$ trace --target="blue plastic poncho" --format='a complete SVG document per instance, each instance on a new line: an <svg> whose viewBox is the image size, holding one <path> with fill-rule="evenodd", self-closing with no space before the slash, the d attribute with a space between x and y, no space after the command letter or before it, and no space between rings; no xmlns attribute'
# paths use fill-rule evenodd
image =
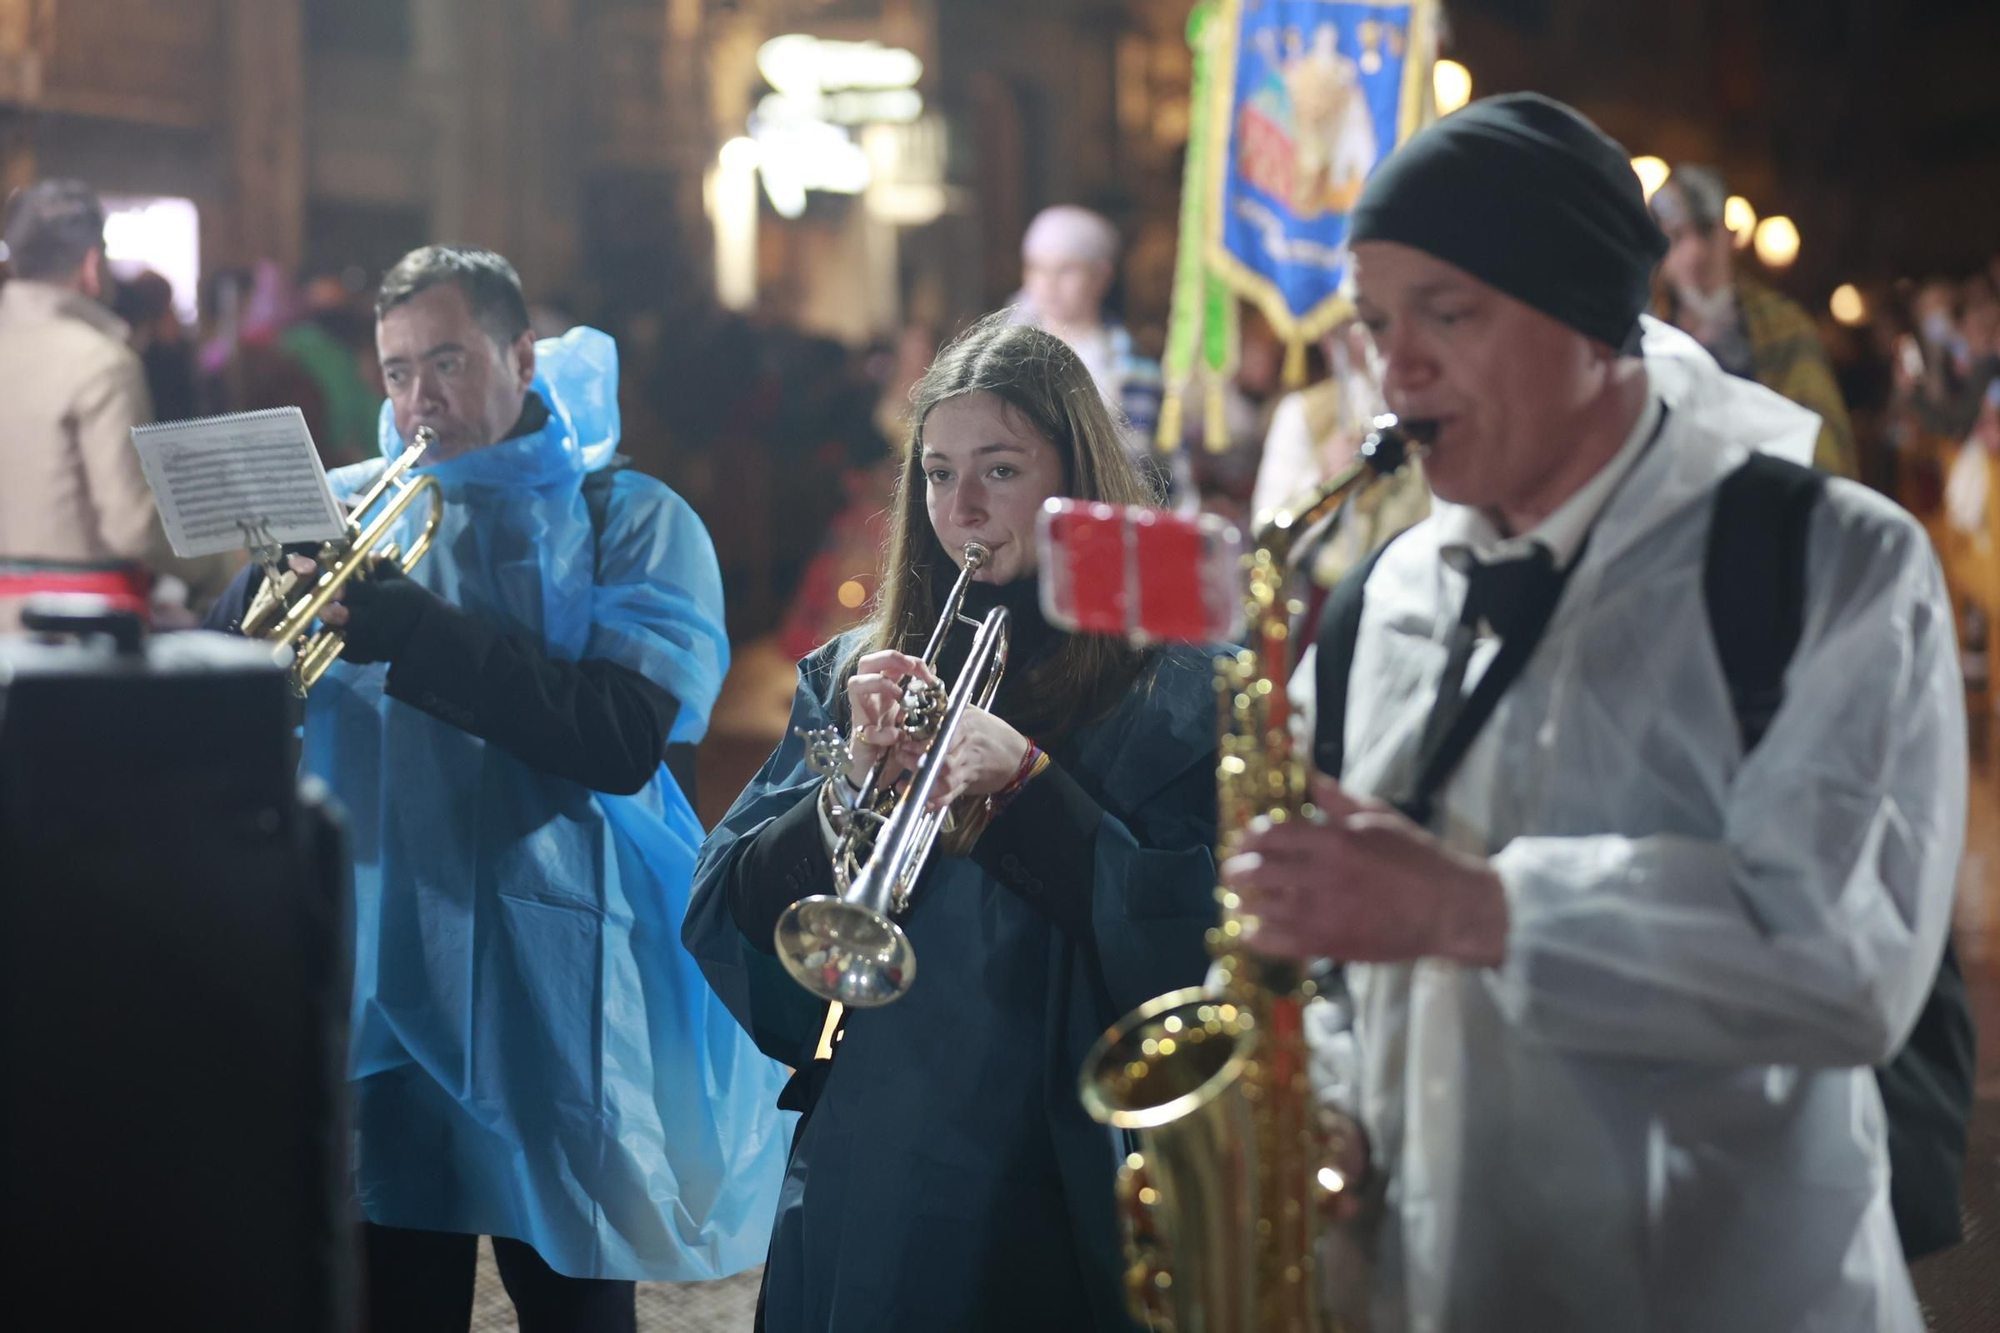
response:
<svg viewBox="0 0 2000 1333"><path fill-rule="evenodd" d="M530 1243L556 1271L575 1277L687 1280L721 1276L763 1260L787 1148L791 1119L773 1109L784 1071L753 1048L678 942L702 828L664 766L637 796L609 796L532 769L510 754L384 694L386 667L340 664L315 688L308 705L303 766L329 783L349 811L355 876L355 971L351 1051L360 1204L369 1220L393 1226L513 1237ZM511 631L537 634L555 659L604 658L642 672L681 701L672 741L699 740L728 662L719 572L708 534L684 501L656 479L618 472L595 530L581 480L611 463L619 431L616 346L600 331L581 329L540 344L534 388L552 411L544 429L425 468L441 485L447 507L433 551L412 575L453 604ZM385 466L371 461L332 473L336 494L358 494ZM385 403L379 432L385 457L403 448Z"/></svg>

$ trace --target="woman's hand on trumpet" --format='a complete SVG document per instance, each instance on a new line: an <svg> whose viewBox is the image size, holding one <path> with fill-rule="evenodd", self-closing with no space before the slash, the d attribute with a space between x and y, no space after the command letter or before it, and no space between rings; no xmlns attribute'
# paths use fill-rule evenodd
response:
<svg viewBox="0 0 2000 1333"><path fill-rule="evenodd" d="M883 777L885 782L894 782L908 767L897 754L903 746L903 703L907 680L918 680L938 686L936 675L919 658L891 650L882 650L861 656L846 686L851 721L848 740L850 760L845 776L850 788L858 788L879 757L890 755Z"/></svg>
<svg viewBox="0 0 2000 1333"><path fill-rule="evenodd" d="M975 706L967 706L951 747L946 755L928 808L936 810L964 797L991 795L1004 790L1020 773L1029 750L1029 740L1000 718ZM921 758L922 746L918 746L911 757L900 756L908 767Z"/></svg>
<svg viewBox="0 0 2000 1333"><path fill-rule="evenodd" d="M903 728L905 681L920 680L942 691L944 686L919 658L887 649L861 657L847 687L851 725L849 739L851 762L846 778L851 786L858 786L879 756L889 754L883 780L893 782L920 765L929 743L906 737ZM975 706L967 706L929 804L934 810L961 797L996 793L1006 787L1018 773L1029 748L1028 739L998 717Z"/></svg>

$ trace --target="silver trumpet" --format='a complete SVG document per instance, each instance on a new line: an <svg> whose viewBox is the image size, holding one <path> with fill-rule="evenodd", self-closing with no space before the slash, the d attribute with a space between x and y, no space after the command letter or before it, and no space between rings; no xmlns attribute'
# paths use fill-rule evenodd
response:
<svg viewBox="0 0 2000 1333"><path fill-rule="evenodd" d="M804 732L809 767L827 775L844 809L833 859L837 895L814 895L792 904L781 916L774 935L775 950L789 973L814 995L850 1007L878 1007L902 998L916 979L915 950L895 918L907 912L916 882L951 811L926 809L968 706L989 707L1004 671L1008 640L1008 612L997 606L977 621L960 613L967 586L991 556L979 542L963 547L964 564L923 653L924 664L934 669L949 630L961 623L977 628L970 655L948 695L917 677L904 681L902 733L927 745L924 755L893 803L884 808L886 751L871 767L857 791L840 778L852 755L837 727Z"/></svg>

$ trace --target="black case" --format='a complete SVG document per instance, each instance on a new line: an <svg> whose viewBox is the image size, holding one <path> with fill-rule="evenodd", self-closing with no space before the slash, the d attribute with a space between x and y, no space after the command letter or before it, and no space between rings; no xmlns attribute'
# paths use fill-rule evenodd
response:
<svg viewBox="0 0 2000 1333"><path fill-rule="evenodd" d="M0 1114L6 1309L44 1311L39 1327L122 1328L157 1320L196 1329L350 1333L354 1278L344 1122L349 876L338 824L323 801L299 790L293 740L296 702L265 646L189 632L124 647L0 640Z"/></svg>

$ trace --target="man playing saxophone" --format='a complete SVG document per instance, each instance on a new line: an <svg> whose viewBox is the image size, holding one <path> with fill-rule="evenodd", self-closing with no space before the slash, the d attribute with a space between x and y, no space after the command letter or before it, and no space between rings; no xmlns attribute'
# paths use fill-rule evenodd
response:
<svg viewBox="0 0 2000 1333"><path fill-rule="evenodd" d="M420 464L445 501L431 553L408 573L388 564L349 584L322 618L345 636L345 653L307 695L302 767L327 783L348 815L355 873L354 980L350 1061L371 1332L461 1333L470 1323L477 1238L491 1235L499 1272L527 1329L633 1330L636 1278L690 1280L738 1270L762 1256L782 1165L778 1067L756 1055L675 944L700 833L688 796L692 754L728 663L719 573L707 530L677 494L618 460L617 355L610 337L586 327L537 344L513 266L489 251L432 246L408 254L382 280L376 337L389 398L379 418L383 459L332 473L336 495L355 497L423 427L436 435ZM411 511L393 536L406 551L423 517Z"/></svg>
<svg viewBox="0 0 2000 1333"><path fill-rule="evenodd" d="M1355 1006L1353 1101L1390 1180L1375 1303L1377 1330L1917 1331L1922 1325L1891 1216L1883 1105L1872 1071L1903 1044L1938 971L1963 833L1965 735L1949 608L1921 529L1860 486L1760 462L1806 493L1801 588L1785 603L1801 629L1774 713L1738 708L1709 619L1717 582L1756 571L1705 565L1724 486L1765 449L1808 459L1819 421L1761 387L1728 377L1690 338L1640 315L1664 245L1622 149L1568 107L1526 94L1476 103L1411 139L1373 177L1352 219L1358 309L1383 358L1386 401L1421 442L1436 509L1336 592L1319 640L1317 818L1253 831L1223 868L1267 953L1345 960ZM1341 605L1355 608L1341 672L1326 670Z"/></svg>
<svg viewBox="0 0 2000 1333"><path fill-rule="evenodd" d="M1084 1051L1117 1014L1160 989L1198 983L1205 967L1204 932L1214 921L1215 735L1209 658L1193 647L1140 652L1115 639L1062 633L1038 609L1036 513L1052 495L1134 504L1146 498L1086 367L1051 334L995 316L946 349L917 387L878 601L870 621L802 661L790 735L705 843L684 938L713 984L767 1053L800 1069L786 1104L807 1111L794 1145L766 1272L761 1326L785 1333L934 1333L938 1330L1127 1329L1112 1184L1120 1160L1114 1139L1089 1121L1072 1093ZM838 1032L773 957L775 927L799 899L835 893L832 821L850 815L837 789L886 756L893 768L923 761L901 728L905 680L957 681L974 635L952 625L935 672L919 660L971 543L990 553L964 594L967 617L1009 612L1009 660L990 710L968 707L938 782L959 824L940 838L901 924L920 963L907 994L892 1004L847 1011ZM832 725L847 733L855 759L846 776L813 772L800 734Z"/></svg>

